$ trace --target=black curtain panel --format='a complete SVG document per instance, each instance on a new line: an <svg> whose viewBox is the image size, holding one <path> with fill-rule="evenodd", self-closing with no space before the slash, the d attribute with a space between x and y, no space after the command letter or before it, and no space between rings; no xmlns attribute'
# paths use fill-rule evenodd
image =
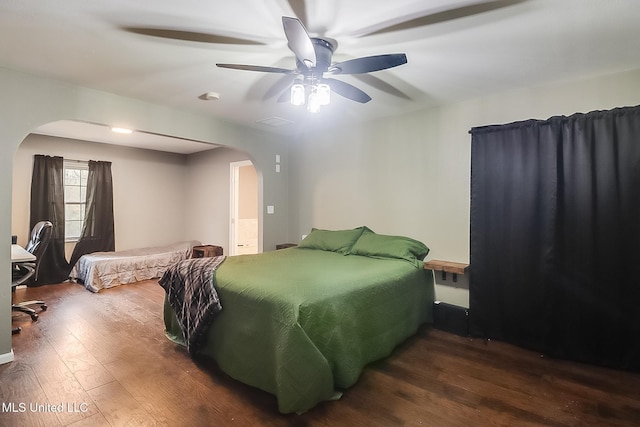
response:
<svg viewBox="0 0 640 427"><path fill-rule="evenodd" d="M30 215L30 226L32 230L38 221L46 220L51 221L53 225L52 236L48 247L39 261L39 272L37 281L30 283L30 286L64 282L68 277L70 267L65 257L64 177L63 157L39 155L34 155L34 162L31 186Z"/></svg>
<svg viewBox="0 0 640 427"><path fill-rule="evenodd" d="M472 129L470 296L470 326L472 335L511 342L554 356L640 372L640 150L640 106L595 112Z"/></svg>
<svg viewBox="0 0 640 427"><path fill-rule="evenodd" d="M75 247L69 263L72 267L83 254L101 251L115 251L112 178L111 169L111 162L97 161L89 161L87 184L85 215L83 228L81 236Z"/></svg>

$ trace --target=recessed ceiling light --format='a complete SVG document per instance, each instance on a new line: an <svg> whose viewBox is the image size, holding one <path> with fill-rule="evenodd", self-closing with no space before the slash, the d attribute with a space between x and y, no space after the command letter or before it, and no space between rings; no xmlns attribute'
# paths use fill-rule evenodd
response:
<svg viewBox="0 0 640 427"><path fill-rule="evenodd" d="M118 127L112 127L111 130L116 133L125 134L131 134L133 131L130 129Z"/></svg>

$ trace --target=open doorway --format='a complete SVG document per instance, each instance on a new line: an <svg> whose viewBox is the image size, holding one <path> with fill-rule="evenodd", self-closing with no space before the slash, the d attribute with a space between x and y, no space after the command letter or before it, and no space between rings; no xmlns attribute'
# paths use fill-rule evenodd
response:
<svg viewBox="0 0 640 427"><path fill-rule="evenodd" d="M253 254L258 253L258 184L257 173L255 168L250 160L229 163L231 176L230 183L230 234L229 255Z"/></svg>

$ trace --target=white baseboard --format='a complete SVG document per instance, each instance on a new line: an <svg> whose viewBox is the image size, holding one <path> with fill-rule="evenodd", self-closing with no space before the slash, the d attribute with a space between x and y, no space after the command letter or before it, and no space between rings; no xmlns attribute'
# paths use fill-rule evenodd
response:
<svg viewBox="0 0 640 427"><path fill-rule="evenodd" d="M9 353L1 354L0 355L0 365L3 364L11 362L14 360L14 354L12 349Z"/></svg>

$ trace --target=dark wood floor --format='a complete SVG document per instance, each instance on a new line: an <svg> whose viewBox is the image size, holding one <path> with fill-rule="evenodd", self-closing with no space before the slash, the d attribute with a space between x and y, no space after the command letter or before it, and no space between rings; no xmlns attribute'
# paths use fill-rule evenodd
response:
<svg viewBox="0 0 640 427"><path fill-rule="evenodd" d="M184 350L164 338L161 311L163 292L154 280L131 285L126 285L92 294L79 285L69 283L17 290L15 301L44 298L50 307L35 323L26 315L14 314L13 325L23 327L23 332L12 337L15 361L0 366L0 425L5 426L141 426L152 425L185 426L229 425L244 426L342 426L467 426L471 425L640 426L640 375L555 360L503 343L469 339L426 328L395 351L392 356L367 368L356 385L345 392L342 400L322 403L304 415L279 415L274 397L229 378L208 361L189 359Z"/></svg>

